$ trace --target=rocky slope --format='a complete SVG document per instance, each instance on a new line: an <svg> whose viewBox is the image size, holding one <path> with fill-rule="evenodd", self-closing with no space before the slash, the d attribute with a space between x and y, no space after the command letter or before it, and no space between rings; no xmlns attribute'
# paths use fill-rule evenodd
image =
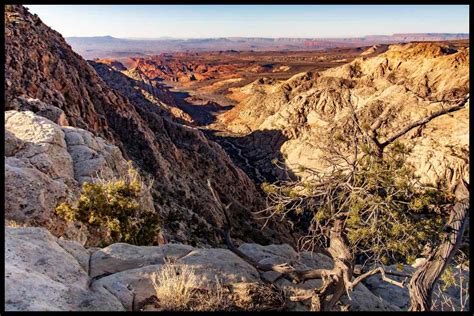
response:
<svg viewBox="0 0 474 316"><path fill-rule="evenodd" d="M110 66L106 64L89 61L89 64L95 69L97 73L106 84L123 95L127 97L130 102L137 106L142 107L145 111L165 117L169 117L179 123L194 124L190 115L180 109L176 105L176 101L167 88L166 88L156 80L150 79L139 70L135 69L129 71L120 63L116 61L110 63Z"/></svg>
<svg viewBox="0 0 474 316"><path fill-rule="evenodd" d="M256 224L251 215L251 211L260 209L262 201L252 182L243 171L236 167L219 145L209 140L198 130L178 124L161 115L149 111L140 104L135 104L119 92L108 86L97 74L94 68L73 51L60 34L43 24L37 16L31 14L22 6L10 5L5 7L5 110L22 110L17 99L37 99L60 114L61 119L57 123L83 129L119 148L125 159L131 159L147 177L155 179L152 193L155 207L165 218L170 230L174 231L176 240L196 243L213 244L219 241L214 229L223 223L223 215L216 208L206 182L209 177L225 203L233 202L230 211L238 236L245 240L258 240L268 242L267 236L278 238L279 232L262 233L254 228ZM6 213L19 211L15 209L7 209ZM7 177L6 183L14 180ZM44 111L36 114L43 115Z"/></svg>
<svg viewBox="0 0 474 316"><path fill-rule="evenodd" d="M385 53L372 57L361 56L348 64L321 72L298 74L285 81L280 81L261 79L240 89L240 93L246 96L235 108L221 115L220 119L231 131L246 135L254 134L258 131L281 133L289 138L275 154L282 154L285 163L293 173L304 176L304 168L325 168L318 145L323 144L326 134L343 131L345 123L351 118L351 108L355 109L362 124L371 125L377 117L383 117L383 124L376 130L382 139L394 134L408 124L439 110L466 96L469 92L469 48L433 43L412 43L404 45L392 45ZM469 102L463 109L437 118L403 136L400 140L413 149L410 157L423 181L434 182L443 179L450 181L459 173L468 179L468 162Z"/></svg>
<svg viewBox="0 0 474 316"><path fill-rule="evenodd" d="M227 290L223 295L229 299L230 310L274 310L303 311L308 310L310 301L291 302L289 296L309 294L312 289L320 284L320 280L310 280L300 284L293 284L284 279L275 282L276 288L264 282L276 280L275 272L259 273L256 269L227 249L215 248L203 249L181 244L172 243L161 246L137 246L121 243L113 244L104 249L96 248L85 249L78 243L56 238L43 228L5 228L5 311L104 311L159 310L159 305L152 304L155 293L151 280L152 274L164 268L167 262L192 267L196 276L196 287L202 291L212 289L218 280ZM358 285L349 297L344 296L342 302L353 311L392 311L407 310L408 290L384 282L377 276L372 276L363 284ZM258 262L279 264L293 260L302 268L329 268L333 266L332 260L323 255L304 252L297 253L287 244L263 246L244 242L238 249ZM453 302L456 309L460 308L459 293L454 286L445 291L445 296ZM412 273L414 269L404 265L403 273ZM463 272L466 282L468 278L468 272ZM396 271L393 266L385 269ZM451 307L439 305L445 310ZM279 300L269 298L280 296Z"/></svg>

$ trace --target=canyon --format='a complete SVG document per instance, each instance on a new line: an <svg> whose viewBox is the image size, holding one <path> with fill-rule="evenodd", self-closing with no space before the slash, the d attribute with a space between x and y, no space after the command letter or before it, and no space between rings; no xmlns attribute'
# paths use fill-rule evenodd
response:
<svg viewBox="0 0 474 316"><path fill-rule="evenodd" d="M413 41L435 41L468 39L470 34L462 33L400 33L389 35L371 35L362 37L338 38L276 38L254 37L232 37L210 38L170 38L128 39L109 36L75 37L67 37L66 40L72 47L76 51L87 59L110 57L143 56L160 53L195 51L290 51L321 50L340 47L360 47L381 44L388 44L405 43Z"/></svg>
<svg viewBox="0 0 474 316"><path fill-rule="evenodd" d="M360 126L371 128L386 146L399 141L410 150L407 159L422 184L454 188L460 179L469 184L469 40L466 34L396 34L392 36L371 36L349 40L320 39L216 39L212 41L144 41L97 37L92 39L64 38L21 5L5 6L5 304L5 310L160 310L151 276L173 264L191 266L196 276L197 292L208 293L217 286L223 286L228 310L280 310L305 311L313 309L311 301L298 301L292 298L309 295L323 283L318 278L291 283L281 272L257 269L256 265L278 267L290 263L299 269L330 269L339 263L333 257L299 248L299 240L307 231L292 218L267 220L256 215L268 205L263 186L277 181L306 180L314 169L325 173L329 168L323 147L331 145L332 136L349 137L354 131L350 122L356 117ZM118 242L103 247L101 235L83 223L67 221L54 211L59 203L72 203L80 197L84 184L126 178L128 166L133 165L146 185L139 205L159 216L162 225L149 245L134 245ZM364 280L337 303L337 310L396 311L409 309L408 288L386 283L376 274ZM462 294L470 272L461 265L455 267L455 277L461 280L461 289L442 280L436 285L435 310L464 309L470 304ZM403 283L427 258L420 256L415 263L387 264L383 268ZM222 232L231 228L238 252L228 245Z"/></svg>
<svg viewBox="0 0 474 316"><path fill-rule="evenodd" d="M341 122L348 119L349 109L355 108L368 123L384 111L387 116L379 135L386 136L402 128L405 121L414 121L468 94L469 70L468 41L413 43L402 45L378 45L361 48L330 49L323 52L274 52L192 53L163 54L158 56L98 60L94 62L106 64L125 73L141 72L149 79L164 86L175 99L176 106L192 117L191 125L198 127L211 139L218 142L242 169L258 183L284 179L288 172L300 177L305 175L299 170L321 168L322 161L317 156L319 142L314 140L316 135L322 135L340 129ZM465 108L451 116L443 117L404 136L410 143L413 153L410 158L426 181L436 182L447 177L450 181L459 174L468 177L468 103ZM287 172L278 169L270 162L274 159L281 160L287 167ZM445 133L448 129L454 133Z"/></svg>

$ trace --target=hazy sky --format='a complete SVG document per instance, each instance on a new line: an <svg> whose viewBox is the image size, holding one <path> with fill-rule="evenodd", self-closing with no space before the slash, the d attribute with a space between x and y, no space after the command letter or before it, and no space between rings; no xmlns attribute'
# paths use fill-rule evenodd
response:
<svg viewBox="0 0 474 316"><path fill-rule="evenodd" d="M229 37L233 36L256 37L351 37L367 35L389 35L395 33L469 33L469 7L465 5L367 5L361 6L339 5L273 5L269 6L257 5L106 5L27 5L31 12L37 14L48 25L65 36L98 36L109 35L122 38L154 38L167 36L183 38L204 37Z"/></svg>

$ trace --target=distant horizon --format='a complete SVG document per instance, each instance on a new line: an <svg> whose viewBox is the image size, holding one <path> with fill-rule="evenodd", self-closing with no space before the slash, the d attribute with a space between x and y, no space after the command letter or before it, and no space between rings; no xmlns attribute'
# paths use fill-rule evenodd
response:
<svg viewBox="0 0 474 316"><path fill-rule="evenodd" d="M209 39L232 38L236 38L255 39L259 38L272 39L338 39L355 38L376 37L400 35L416 35L420 34L435 35L464 35L469 36L469 32L466 33L462 32L458 33L458 32L453 33L449 32L424 32L420 33L416 32L411 33L404 33L382 34L368 34L360 36L336 37L277 37L245 36L230 36L208 37L173 37L169 36L153 37L118 37L110 35L83 36L65 36L65 38L109 38L131 40L171 40L175 39L177 40L200 39Z"/></svg>
<svg viewBox="0 0 474 316"><path fill-rule="evenodd" d="M243 37L252 38L358 38L381 32L385 34L428 33L457 34L469 34L469 5L464 5L24 5L33 13L38 15L43 22L66 37L93 37L108 36L124 39L198 39Z"/></svg>

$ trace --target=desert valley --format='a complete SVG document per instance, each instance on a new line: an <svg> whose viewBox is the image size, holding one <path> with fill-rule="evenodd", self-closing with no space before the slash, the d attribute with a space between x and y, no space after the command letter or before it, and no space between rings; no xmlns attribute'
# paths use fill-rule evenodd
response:
<svg viewBox="0 0 474 316"><path fill-rule="evenodd" d="M64 37L22 5L6 5L5 16L5 311L48 310L164 311L168 310L277 311L374 311L469 311L469 33L419 33L337 39L332 38L270 39L221 38L212 40L128 40L111 37Z"/></svg>

